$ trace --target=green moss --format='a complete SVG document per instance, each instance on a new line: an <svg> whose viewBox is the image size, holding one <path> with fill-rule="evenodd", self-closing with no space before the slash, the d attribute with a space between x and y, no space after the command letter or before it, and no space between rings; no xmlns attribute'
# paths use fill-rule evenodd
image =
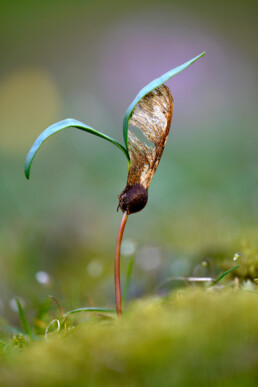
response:
<svg viewBox="0 0 258 387"><path fill-rule="evenodd" d="M239 264L240 268L230 274L232 278L236 276L240 279L245 279L245 280L249 279L253 280L258 278L258 247L254 244L247 243L247 241L243 241L241 245L241 252L238 259L235 262L235 264ZM219 266L224 270L228 270L232 265L233 262L231 257L231 259L225 259L219 262Z"/></svg>
<svg viewBox="0 0 258 387"><path fill-rule="evenodd" d="M175 292L165 299L156 298L138 301L132 304L122 319L102 320L94 319L71 330L65 334L55 335L46 342L34 342L28 349L15 355L7 356L1 371L2 386L106 386L219 386L257 386L258 346L258 300L256 292L211 289L207 291L190 288L183 291Z"/></svg>

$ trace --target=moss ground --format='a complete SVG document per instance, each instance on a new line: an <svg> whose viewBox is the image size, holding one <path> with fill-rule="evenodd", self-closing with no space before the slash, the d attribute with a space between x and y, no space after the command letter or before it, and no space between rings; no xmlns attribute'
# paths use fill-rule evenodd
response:
<svg viewBox="0 0 258 387"><path fill-rule="evenodd" d="M129 305L123 319L109 318L93 315L84 322L59 334L53 333L48 336L48 340L34 341L26 345L20 339L20 345L2 344L1 386L156 386L256 386L258 381L258 297L253 285L248 284L240 289L214 287L206 289L193 287L175 291L165 298L159 298L139 300Z"/></svg>

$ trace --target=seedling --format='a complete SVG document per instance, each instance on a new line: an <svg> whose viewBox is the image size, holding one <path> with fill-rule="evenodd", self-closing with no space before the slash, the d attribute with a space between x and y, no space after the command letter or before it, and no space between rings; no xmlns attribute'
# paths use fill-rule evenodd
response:
<svg viewBox="0 0 258 387"><path fill-rule="evenodd" d="M125 144L123 145L112 138L74 119L66 119L50 126L37 138L27 156L25 163L25 175L29 180L31 165L34 157L43 142L51 135L66 128L73 127L90 133L105 139L113 144L120 149L127 159L128 163L128 175L126 187L119 196L118 210L120 208L123 214L117 237L115 255L115 278L116 310L118 316L122 316L120 276L120 250L124 229L129 215L141 211L146 205L148 198L148 187L157 168L165 146L169 132L172 119L173 109L173 98L169 88L163 84L172 77L185 69L205 54L204 52L180 66L171 70L154 80L142 89L137 95L126 111L123 122L123 135Z"/></svg>

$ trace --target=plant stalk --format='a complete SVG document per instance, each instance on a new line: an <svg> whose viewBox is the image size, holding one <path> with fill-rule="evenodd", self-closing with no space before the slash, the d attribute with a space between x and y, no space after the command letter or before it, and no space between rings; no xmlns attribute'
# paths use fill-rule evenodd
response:
<svg viewBox="0 0 258 387"><path fill-rule="evenodd" d="M117 316L120 317L122 316L122 311L121 294L120 273L120 255L121 243L123 236L124 230L128 217L128 216L127 212L124 212L119 228L117 237L115 253L115 273L114 271L115 279L115 290L116 304L116 308Z"/></svg>

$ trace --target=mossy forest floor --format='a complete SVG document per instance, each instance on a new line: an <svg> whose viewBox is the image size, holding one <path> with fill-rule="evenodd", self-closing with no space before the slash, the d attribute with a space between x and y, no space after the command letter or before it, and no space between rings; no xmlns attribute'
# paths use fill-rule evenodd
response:
<svg viewBox="0 0 258 387"><path fill-rule="evenodd" d="M258 386L258 299L254 284L249 281L240 286L236 281L225 286L202 287L192 286L174 291L164 298L141 299L128 305L122 319L117 319L114 314L80 313L84 315L84 321L77 324L69 317L67 331L49 333L46 340L43 336L30 341L17 334L12 340L1 340L1 386L116 386Z"/></svg>
<svg viewBox="0 0 258 387"><path fill-rule="evenodd" d="M241 248L241 253L229 254L215 255L198 262L191 272L190 277L169 277L169 272L149 296L144 296L125 302L123 317L117 318L114 309L81 310L74 313L68 312L64 305L65 319L52 298L40 299L34 304L35 310L27 304L23 309L22 298L17 303L19 320L9 321L0 318L0 387L85 387L128 387L213 386L251 387L258 385L258 251L255 243L251 245L246 242ZM137 268L132 269L133 257L123 281L127 288L133 288L137 277ZM202 282L196 280L202 276L207 279ZM126 272L123 267L123 277Z"/></svg>

